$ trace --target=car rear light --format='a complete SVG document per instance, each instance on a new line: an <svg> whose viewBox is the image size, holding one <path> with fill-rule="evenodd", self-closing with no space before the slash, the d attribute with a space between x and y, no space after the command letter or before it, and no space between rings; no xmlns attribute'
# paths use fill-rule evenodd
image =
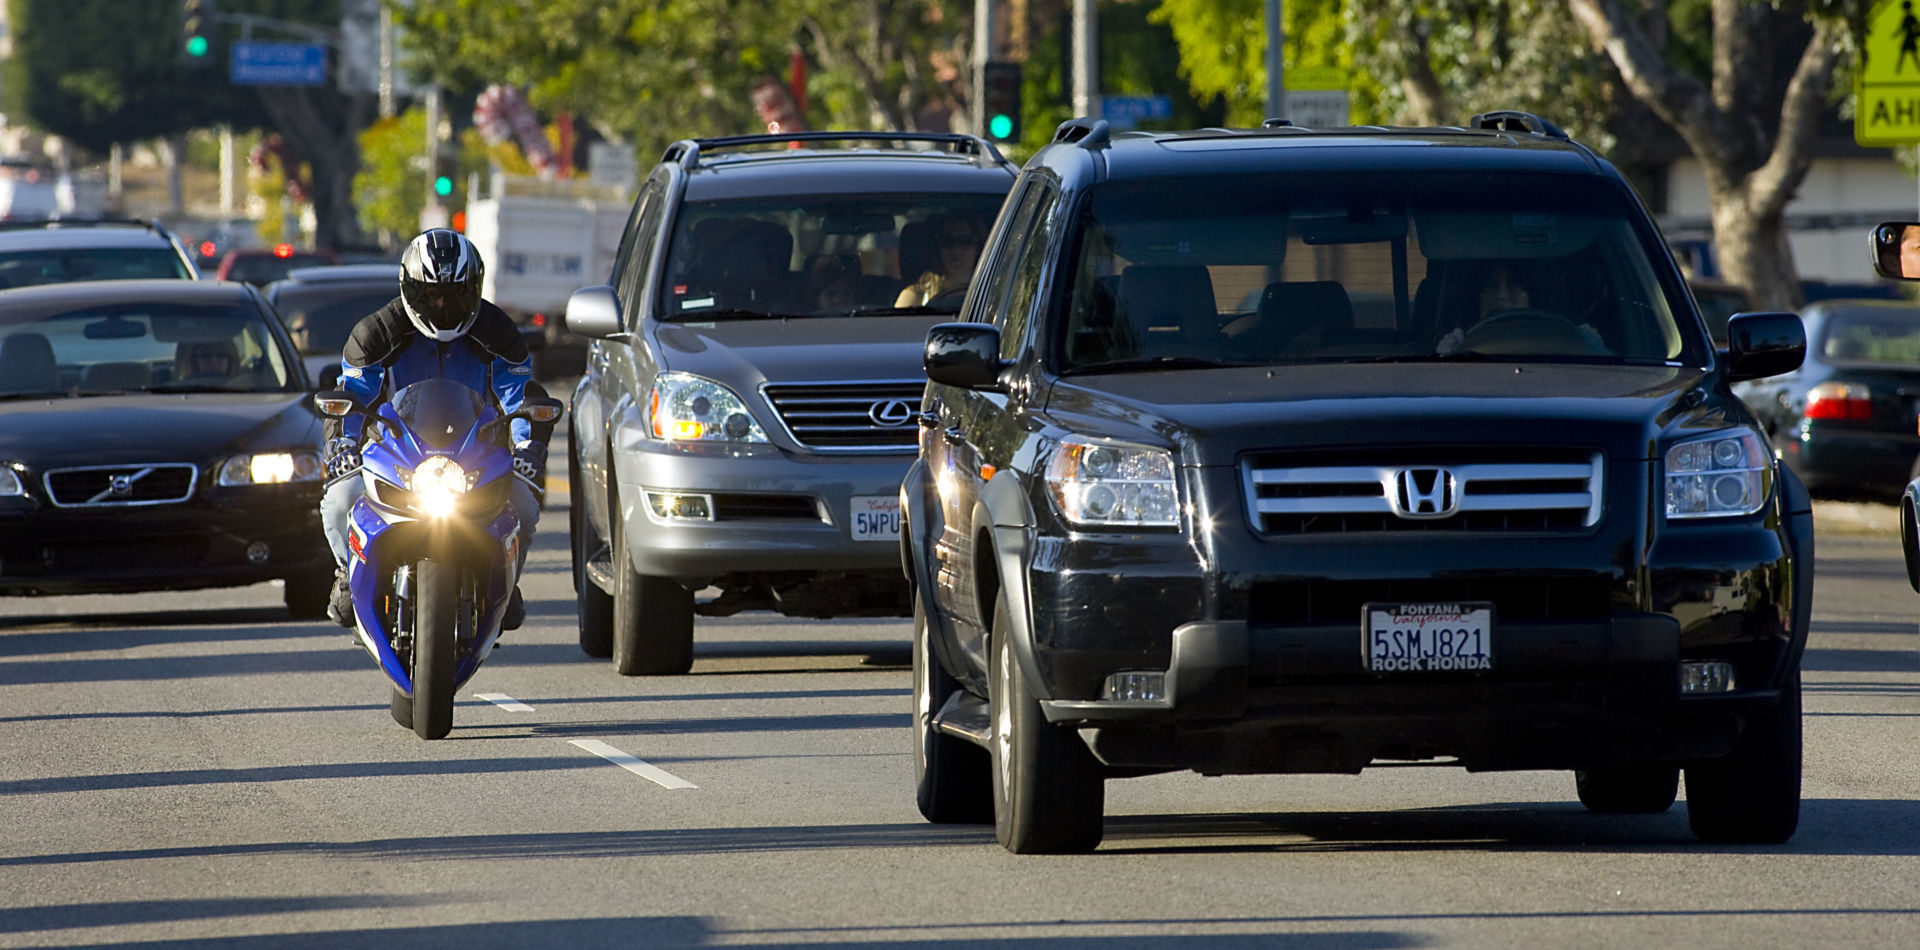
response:
<svg viewBox="0 0 1920 950"><path fill-rule="evenodd" d="M283 243L276 245L273 249L273 254L279 258L289 258L293 255L294 250L291 244Z"/></svg>
<svg viewBox="0 0 1920 950"><path fill-rule="evenodd" d="M544 313L534 313L531 318L531 325L538 328L546 326L547 318Z"/></svg>
<svg viewBox="0 0 1920 950"><path fill-rule="evenodd" d="M1866 420L1872 417L1871 393L1867 386L1855 383L1824 382L1815 386L1808 391L1804 416L1809 419L1838 420Z"/></svg>

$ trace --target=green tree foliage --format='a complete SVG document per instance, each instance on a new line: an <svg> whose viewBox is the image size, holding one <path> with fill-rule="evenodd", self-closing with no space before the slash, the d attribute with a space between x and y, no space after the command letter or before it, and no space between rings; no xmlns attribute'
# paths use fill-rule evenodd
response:
<svg viewBox="0 0 1920 950"><path fill-rule="evenodd" d="M535 106L550 112L567 108L589 118L604 134L636 144L644 154L682 136L747 133L762 128L748 95L756 79L785 76L791 49L798 43L812 64L809 126L914 128L925 105L956 93L956 85L933 65L938 58L962 63L971 5L965 0L550 0L537 4L501 3L490 0L418 0L399 10L415 70L457 92L470 94L493 82L521 85Z"/></svg>
<svg viewBox="0 0 1920 950"><path fill-rule="evenodd" d="M1181 54L1180 73L1201 97L1219 97L1224 106L1226 125L1255 128L1267 117L1265 0L1162 0L1149 18L1170 28ZM1358 62L1344 36L1349 28L1341 0L1289 0L1283 6L1285 68L1332 67L1352 71ZM1379 86L1368 76L1355 74L1351 90L1358 114L1368 114L1364 104L1379 99Z"/></svg>
<svg viewBox="0 0 1920 950"><path fill-rule="evenodd" d="M353 195L361 223L365 230L403 236L417 232L426 201L428 171L423 158L426 124L424 109L411 108L394 117L377 120L359 135L361 162L352 182ZM442 143L441 148L457 151L454 194L441 202L452 210L465 208L469 176L488 173L486 143L471 128L458 142Z"/></svg>

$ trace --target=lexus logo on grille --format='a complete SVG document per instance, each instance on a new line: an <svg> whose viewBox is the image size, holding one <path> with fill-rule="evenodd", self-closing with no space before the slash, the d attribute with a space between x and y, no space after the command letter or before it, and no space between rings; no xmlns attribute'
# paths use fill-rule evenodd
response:
<svg viewBox="0 0 1920 950"><path fill-rule="evenodd" d="M1447 517L1458 511L1459 495L1455 475L1446 468L1407 468L1395 472L1393 500L1396 513L1401 517L1413 519L1434 519Z"/></svg>
<svg viewBox="0 0 1920 950"><path fill-rule="evenodd" d="M914 408L908 400L893 399L874 402L869 410L868 417L879 427L898 427L906 424L912 419Z"/></svg>

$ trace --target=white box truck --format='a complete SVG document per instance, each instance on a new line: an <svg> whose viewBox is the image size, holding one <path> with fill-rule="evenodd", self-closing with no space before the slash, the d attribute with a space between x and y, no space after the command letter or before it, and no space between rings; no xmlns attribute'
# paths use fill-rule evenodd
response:
<svg viewBox="0 0 1920 950"><path fill-rule="evenodd" d="M486 262L483 295L509 313L525 329L537 329L546 345L536 353L536 374L546 378L580 372L585 342L566 334L562 317L569 296L580 287L606 283L631 203L623 190L585 182L547 182L495 174L489 196L467 202L466 233Z"/></svg>

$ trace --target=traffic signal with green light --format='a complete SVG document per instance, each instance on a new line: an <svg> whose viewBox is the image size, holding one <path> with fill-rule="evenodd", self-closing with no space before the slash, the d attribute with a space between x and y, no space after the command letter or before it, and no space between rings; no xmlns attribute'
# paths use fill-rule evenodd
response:
<svg viewBox="0 0 1920 950"><path fill-rule="evenodd" d="M215 17L214 0L181 0L183 57L188 64L203 65L211 62L212 45Z"/></svg>
<svg viewBox="0 0 1920 950"><path fill-rule="evenodd" d="M1021 138L1022 86L1022 64L1015 62L990 62L983 65L984 130L987 137L999 141L1016 141Z"/></svg>
<svg viewBox="0 0 1920 950"><path fill-rule="evenodd" d="M446 199L451 197L454 191L457 172L457 155L444 148L435 155L432 172L431 190L436 199Z"/></svg>

